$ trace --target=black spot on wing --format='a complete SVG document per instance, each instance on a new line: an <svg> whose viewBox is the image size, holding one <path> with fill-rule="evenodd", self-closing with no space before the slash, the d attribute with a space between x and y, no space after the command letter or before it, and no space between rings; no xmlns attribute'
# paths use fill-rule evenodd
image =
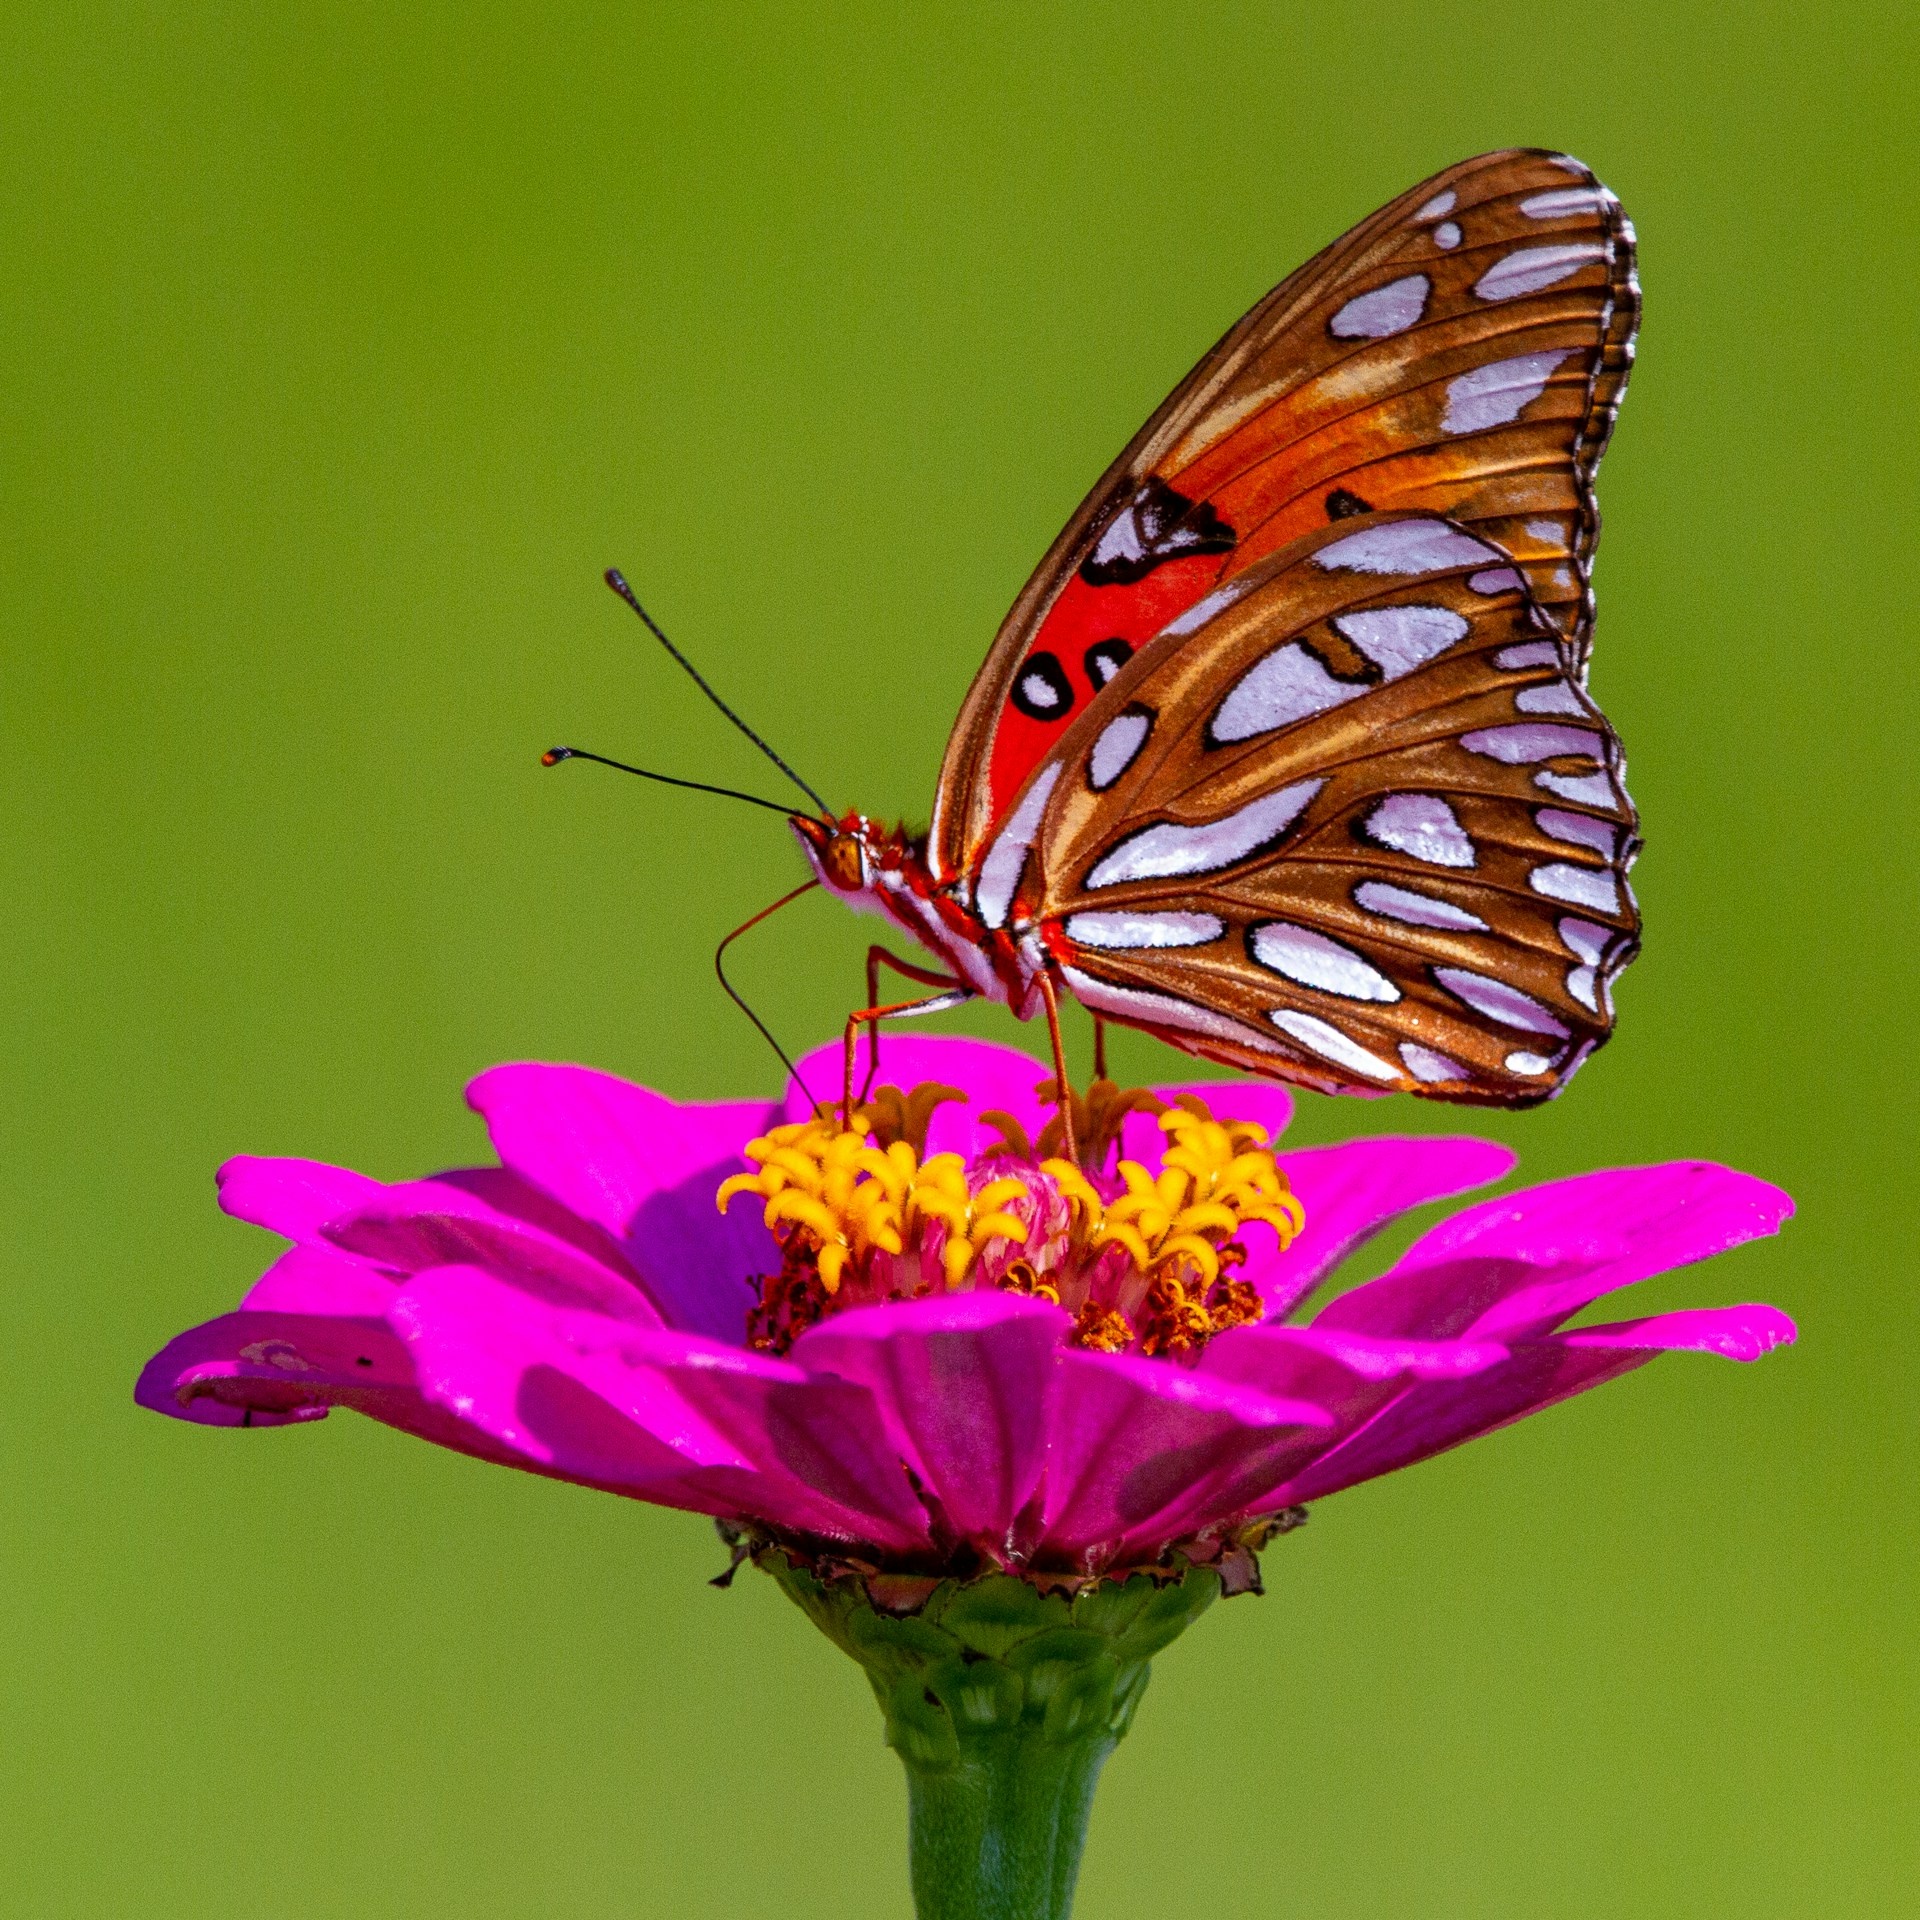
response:
<svg viewBox="0 0 1920 1920"><path fill-rule="evenodd" d="M1065 671L1057 657L1049 651L1039 650L1028 656L1016 673L1009 701L1016 711L1031 719L1046 722L1064 718L1071 712L1076 698Z"/></svg>
<svg viewBox="0 0 1920 1920"><path fill-rule="evenodd" d="M1091 586L1128 585L1140 581L1163 563L1192 556L1232 551L1238 537L1207 502L1192 502L1158 479L1150 476L1103 529L1093 550L1079 568L1080 577Z"/></svg>
<svg viewBox="0 0 1920 1920"><path fill-rule="evenodd" d="M1083 667L1089 683L1096 691L1102 688L1116 676L1134 651L1132 644L1124 638L1114 637L1094 644L1087 649L1083 661Z"/></svg>
<svg viewBox="0 0 1920 1920"><path fill-rule="evenodd" d="M1358 495L1344 488L1336 488L1327 496L1325 504L1329 522L1374 512L1373 507Z"/></svg>

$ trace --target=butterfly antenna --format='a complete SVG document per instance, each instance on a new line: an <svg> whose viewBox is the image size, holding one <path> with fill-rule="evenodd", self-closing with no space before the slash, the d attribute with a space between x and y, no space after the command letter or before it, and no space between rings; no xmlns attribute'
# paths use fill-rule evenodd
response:
<svg viewBox="0 0 1920 1920"><path fill-rule="evenodd" d="M733 798L789 816L794 812L790 806L736 790L671 776L645 769L592 752L568 746L556 746L541 754L541 765L551 767L571 759L585 760L649 780L682 788Z"/></svg>
<svg viewBox="0 0 1920 1920"><path fill-rule="evenodd" d="M821 883L817 878L808 881L761 910L722 939L715 951L714 962L716 974L723 989L769 1044L806 1097L811 1108L818 1111L819 1103L796 1065L764 1023L727 978L724 966L724 956L729 946L746 932Z"/></svg>
<svg viewBox="0 0 1920 1920"><path fill-rule="evenodd" d="M784 759L736 713L726 703L668 637L639 601L623 575L617 568L609 568L605 575L606 583L635 613L674 660L727 719L741 732L814 803L822 818L832 819L832 811L818 793L792 769Z"/></svg>

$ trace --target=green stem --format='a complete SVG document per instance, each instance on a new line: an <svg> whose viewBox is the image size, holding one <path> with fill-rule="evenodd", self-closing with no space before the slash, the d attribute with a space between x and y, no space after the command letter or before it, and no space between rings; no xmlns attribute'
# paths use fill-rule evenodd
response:
<svg viewBox="0 0 1920 1920"><path fill-rule="evenodd" d="M969 1581L823 1579L778 1547L763 1547L754 1558L836 1644L863 1665L884 1714L887 1740L900 1754L909 1779L913 1889L919 1920L1067 1920L1096 1784L1108 1755L1125 1734L1149 1676L1151 1660L1220 1595L1220 1575L1210 1566L1094 1584L1071 1598L998 1574Z"/></svg>
<svg viewBox="0 0 1920 1920"><path fill-rule="evenodd" d="M1068 1920L1097 1778L1117 1739L1104 1731L1063 1745L1017 1735L968 1743L959 1765L945 1769L908 1767L911 1814L911 1873L916 1910L921 1920Z"/></svg>

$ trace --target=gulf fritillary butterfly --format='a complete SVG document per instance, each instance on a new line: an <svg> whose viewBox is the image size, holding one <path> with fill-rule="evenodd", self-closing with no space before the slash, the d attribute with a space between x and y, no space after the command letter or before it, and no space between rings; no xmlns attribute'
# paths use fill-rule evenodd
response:
<svg viewBox="0 0 1920 1920"><path fill-rule="evenodd" d="M846 1027L847 1108L858 1026L984 997L1048 1017L1061 1094L1066 1086L1056 1002L1065 988L1102 1021L1125 1023L1208 1060L1332 1093L1392 1092L1518 1108L1553 1097L1612 1028L1611 983L1638 949L1638 912L1625 877L1640 844L1618 739L1586 690L1598 513L1591 484L1623 397L1639 311L1632 229L1614 196L1576 159L1511 149L1461 162L1402 195L1298 270L1243 318L1170 396L1086 498L1013 606L967 696L947 745L930 830L921 838L857 815L790 816L820 884L901 927L952 969L943 975L869 949L868 1000L882 964L937 990L925 999L856 1012ZM703 689L816 803L819 797L700 680ZM692 670L614 572L609 579L691 674Z"/></svg>
<svg viewBox="0 0 1920 1920"><path fill-rule="evenodd" d="M859 1021L990 997L1031 1019L1067 989L1092 1011L1218 1063L1330 1092L1396 1092L1519 1108L1553 1096L1613 1027L1610 984L1638 948L1638 914L1625 876L1639 844L1618 740L1584 686L1593 616L1589 577L1599 524L1591 483L1623 396L1639 309L1632 229L1614 196L1575 159L1514 149L1461 162L1402 195L1301 268L1247 314L1172 394L1084 501L1010 611L953 727L925 840L857 816L792 821L820 879L855 907L881 912L949 965L951 980L872 950L868 980L883 962L942 991Z"/></svg>

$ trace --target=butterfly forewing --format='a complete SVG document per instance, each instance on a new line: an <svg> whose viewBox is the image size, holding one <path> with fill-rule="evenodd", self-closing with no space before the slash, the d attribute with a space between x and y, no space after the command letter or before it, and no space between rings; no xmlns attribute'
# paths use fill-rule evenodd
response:
<svg viewBox="0 0 1920 1920"><path fill-rule="evenodd" d="M1032 840L1005 913L1013 924L1032 923L1084 1003L1198 1053L1338 1091L1412 1091L1515 1106L1549 1097L1612 1026L1609 983L1637 947L1637 914L1624 876L1638 845L1617 740L1581 685L1568 642L1508 556L1458 522L1404 513L1348 517L1257 563L1134 656L1036 772L1003 842Z"/></svg>
<svg viewBox="0 0 1920 1920"><path fill-rule="evenodd" d="M1242 320L1173 394L1084 502L1014 606L968 696L944 761L928 857L937 878L949 881L973 867L1035 768L1151 636L1288 544L1343 518L1415 506L1445 514L1514 557L1539 609L1569 644L1569 668L1582 670L1592 610L1586 580L1599 524L1590 484L1625 383L1638 311L1631 230L1614 199L1583 165L1564 156L1515 150L1464 162L1403 195L1294 274Z"/></svg>

